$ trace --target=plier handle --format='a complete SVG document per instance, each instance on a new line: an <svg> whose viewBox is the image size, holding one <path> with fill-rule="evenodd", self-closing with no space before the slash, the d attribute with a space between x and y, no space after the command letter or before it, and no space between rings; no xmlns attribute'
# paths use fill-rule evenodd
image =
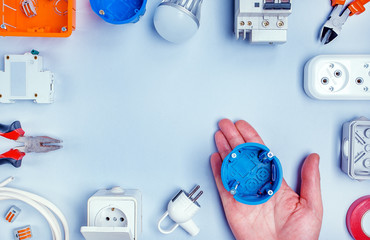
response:
<svg viewBox="0 0 370 240"><path fill-rule="evenodd" d="M0 165L7 163L11 164L17 168L21 166L23 157L28 153L33 152L41 153L42 152L47 152L59 149L63 146L59 145L53 145L53 143L60 143L63 141L56 139L52 138L43 136L37 137L28 136L24 136L25 133L21 126L20 121L16 121L9 125L0 124L0 136L11 140L15 140L17 142L23 143L23 145L14 148L0 155Z"/></svg>
<svg viewBox="0 0 370 240"><path fill-rule="evenodd" d="M350 16L354 15L354 14L358 15L362 13L366 10L364 6L364 5L370 1L370 0L355 0L349 4L348 7L351 13ZM332 5L333 7L337 5L345 5L346 0L332 0Z"/></svg>
<svg viewBox="0 0 370 240"><path fill-rule="evenodd" d="M366 10L364 5L370 2L370 0L355 0L349 4L348 7L348 8L351 12L350 16L354 15L354 14L358 15L362 13Z"/></svg>

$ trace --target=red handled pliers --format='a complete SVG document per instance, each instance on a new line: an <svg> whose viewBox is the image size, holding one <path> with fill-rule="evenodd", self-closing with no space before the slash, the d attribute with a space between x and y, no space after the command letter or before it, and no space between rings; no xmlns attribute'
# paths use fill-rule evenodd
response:
<svg viewBox="0 0 370 240"><path fill-rule="evenodd" d="M47 152L59 149L63 146L59 145L52 145L63 142L60 140L44 136L39 136L35 137L29 136L24 136L25 132L21 127L20 121L15 121L10 125L6 125L0 124L0 136L13 140L17 142L23 143L23 145L16 147L12 149L7 152L0 155L0 164L10 163L17 168L21 166L22 160L26 153L34 152L39 153Z"/></svg>
<svg viewBox="0 0 370 240"><path fill-rule="evenodd" d="M364 5L370 1L370 0L355 0L346 6L345 5L346 0L332 0L333 9L328 19L322 28L320 36L320 40L323 44L327 44L334 40L340 33L344 24L350 15L351 16L355 14L358 15L362 13L366 10Z"/></svg>

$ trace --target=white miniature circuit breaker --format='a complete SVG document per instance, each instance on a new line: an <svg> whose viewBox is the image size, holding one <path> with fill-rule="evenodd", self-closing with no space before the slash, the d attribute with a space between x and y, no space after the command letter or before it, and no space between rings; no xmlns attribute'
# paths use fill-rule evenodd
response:
<svg viewBox="0 0 370 240"><path fill-rule="evenodd" d="M242 35L244 41L247 37L249 33L249 40L253 43L285 43L287 40L288 18L292 11L291 0L235 0L235 15L234 30L237 40Z"/></svg>
<svg viewBox="0 0 370 240"><path fill-rule="evenodd" d="M32 51L32 53L27 53L23 55L4 55L4 61L5 65L4 72L0 70L0 103L14 103L15 100L32 100L36 103L52 103L54 100L54 74L49 71L43 71L43 60L41 56L39 56L37 51Z"/></svg>
<svg viewBox="0 0 370 240"><path fill-rule="evenodd" d="M364 117L362 117L352 121L344 123L343 127L342 144L342 156L341 167L343 172L347 173L350 178L358 180L370 180L370 120Z"/></svg>

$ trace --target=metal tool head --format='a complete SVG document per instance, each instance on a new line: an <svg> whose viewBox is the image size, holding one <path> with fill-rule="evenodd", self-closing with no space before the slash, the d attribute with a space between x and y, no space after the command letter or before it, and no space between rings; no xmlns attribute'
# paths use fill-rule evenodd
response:
<svg viewBox="0 0 370 240"><path fill-rule="evenodd" d="M33 152L38 153L42 153L57 150L63 147L60 145L54 145L57 144L62 143L62 141L57 139L52 138L45 136L31 137L33 136L29 136L25 137L21 137L16 141L24 143L24 146L18 147L16 148L19 150L26 153Z"/></svg>
<svg viewBox="0 0 370 240"><path fill-rule="evenodd" d="M342 27L348 18L351 12L350 10L343 5L335 5L328 19L324 25L321 31L320 38L320 40L323 44L327 44L334 40L340 33L342 29Z"/></svg>

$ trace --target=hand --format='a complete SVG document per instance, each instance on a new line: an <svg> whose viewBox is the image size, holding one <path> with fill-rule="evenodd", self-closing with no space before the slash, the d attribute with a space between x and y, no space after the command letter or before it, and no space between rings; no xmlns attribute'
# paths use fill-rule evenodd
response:
<svg viewBox="0 0 370 240"><path fill-rule="evenodd" d="M211 156L211 165L216 183L221 199L227 220L234 235L237 240L274 240L278 239L289 240L306 240L318 239L320 232L323 212L320 186L319 157L317 154L312 154L307 157L303 165L301 175L302 176L300 196L288 186L284 179L280 188L272 198L264 204L253 206L237 202L229 192L224 188L221 178L221 170L222 160L237 146L246 142L252 142L264 144L261 138L251 125L244 121L239 121L234 124L229 119L224 119L219 122L220 130L215 133L215 140L218 151Z"/></svg>

